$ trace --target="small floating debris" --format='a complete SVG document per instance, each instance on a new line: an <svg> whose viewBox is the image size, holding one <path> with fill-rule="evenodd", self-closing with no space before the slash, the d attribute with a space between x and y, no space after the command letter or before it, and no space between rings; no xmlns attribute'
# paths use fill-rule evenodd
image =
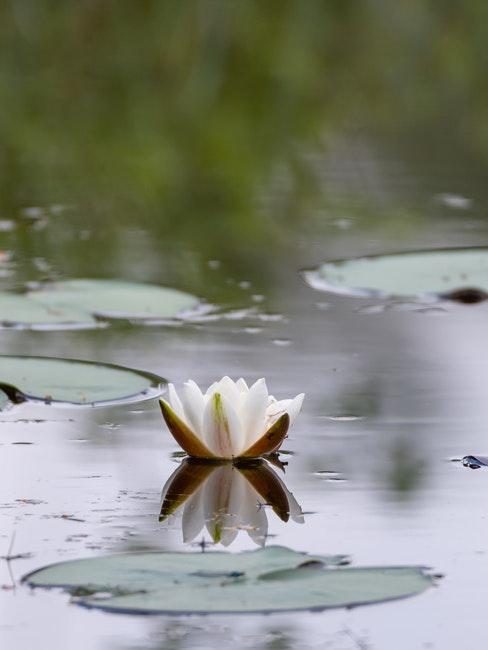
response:
<svg viewBox="0 0 488 650"><path fill-rule="evenodd" d="M438 202L450 208L461 210L465 210L469 209L472 205L472 199L464 196L452 193L440 193L434 197Z"/></svg>
<svg viewBox="0 0 488 650"><path fill-rule="evenodd" d="M303 271L302 276L310 287L323 291L344 295L369 298L413 298L429 303L441 300L448 300L466 304L475 304L488 299L488 248L484 247L430 250L381 255L327 262L317 268ZM366 306L364 313L371 313ZM373 309L379 308L374 304Z"/></svg>
<svg viewBox="0 0 488 650"><path fill-rule="evenodd" d="M256 327L248 326L250 327L245 327L240 330L236 330L236 332L243 332L247 334L251 334L252 335L261 333L264 329L260 327Z"/></svg>
<svg viewBox="0 0 488 650"><path fill-rule="evenodd" d="M313 475L323 480L328 481L344 481L346 480L341 473L336 471L330 470L318 470L314 472L313 471Z"/></svg>
<svg viewBox="0 0 488 650"><path fill-rule="evenodd" d="M469 455L462 458L462 462L463 466L472 469L478 469L482 467L488 467L488 456L479 456Z"/></svg>
<svg viewBox="0 0 488 650"><path fill-rule="evenodd" d="M331 305L329 302L319 302L321 301L317 302L314 305L316 308L317 309L321 311L325 311L330 309Z"/></svg>
<svg viewBox="0 0 488 650"><path fill-rule="evenodd" d="M4 219L0 219L0 232L9 232L15 229L16 225L16 223L12 220Z"/></svg>
<svg viewBox="0 0 488 650"><path fill-rule="evenodd" d="M277 339L273 339L272 343L277 346L280 347L287 347L291 345L292 341L290 339L286 339L278 338Z"/></svg>

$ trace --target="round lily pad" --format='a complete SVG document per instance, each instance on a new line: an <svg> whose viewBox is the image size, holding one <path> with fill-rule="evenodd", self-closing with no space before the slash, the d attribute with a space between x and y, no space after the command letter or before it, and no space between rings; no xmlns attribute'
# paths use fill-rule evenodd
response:
<svg viewBox="0 0 488 650"><path fill-rule="evenodd" d="M419 594L432 585L432 579L421 567L340 568L343 556L322 557L304 555L283 547L275 546L259 550L233 554L219 552L197 553L136 553L64 562L43 568L24 577L23 581L29 585L40 587L61 587L70 592L79 604L112 612L158 614L273 612L296 610L321 610L334 607L348 607L396 599Z"/></svg>
<svg viewBox="0 0 488 650"><path fill-rule="evenodd" d="M29 400L43 401L48 403L65 402L78 405L102 405L147 399L162 394L165 380L155 375L114 365L75 360L44 357L14 356L0 355L0 409L2 408L1 395L5 394L14 402Z"/></svg>
<svg viewBox="0 0 488 650"><path fill-rule="evenodd" d="M315 269L303 272L305 279L310 286L317 289L345 295L373 297L423 297L446 298L466 302L477 302L488 298L488 248L468 248L424 251L365 257L328 262Z"/></svg>
<svg viewBox="0 0 488 650"><path fill-rule="evenodd" d="M94 327L98 326L97 320L89 313L72 305L58 306L45 304L32 300L26 295L0 292L0 328L29 329L45 329Z"/></svg>
<svg viewBox="0 0 488 650"><path fill-rule="evenodd" d="M47 285L43 288L31 291L27 294L28 298L45 307L64 309L78 309L95 316L117 319L147 320L152 319L171 319L177 317L184 312L192 310L198 306L200 301L193 295L174 289L155 285L134 283L114 280L97 280L79 279L58 282Z"/></svg>

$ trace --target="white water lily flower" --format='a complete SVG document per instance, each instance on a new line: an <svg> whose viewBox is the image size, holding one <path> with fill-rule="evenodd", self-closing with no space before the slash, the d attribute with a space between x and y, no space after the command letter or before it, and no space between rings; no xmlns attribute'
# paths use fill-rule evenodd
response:
<svg viewBox="0 0 488 650"><path fill-rule="evenodd" d="M268 394L265 379L259 379L250 388L242 378L235 382L226 376L209 387L205 395L193 380L185 382L180 399L172 383L168 387L168 401L161 399L160 403L163 416L169 429L178 443L190 456L213 459L252 458L277 451L286 436L289 426L293 423L301 408L304 397L303 392L294 398L278 401Z"/></svg>

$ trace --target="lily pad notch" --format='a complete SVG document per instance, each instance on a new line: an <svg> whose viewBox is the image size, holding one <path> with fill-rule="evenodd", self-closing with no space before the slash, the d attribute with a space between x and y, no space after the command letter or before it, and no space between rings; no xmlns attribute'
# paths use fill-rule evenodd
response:
<svg viewBox="0 0 488 650"><path fill-rule="evenodd" d="M209 614L266 613L307 610L319 611L331 608L350 607L389 601L418 595L433 585L433 579L423 567L384 567L358 568L344 567L345 556L309 556L278 545L235 554L221 552L195 553L178 553L152 552L123 554L64 562L42 568L25 576L21 581L31 587L60 588L70 593L77 604L114 613L135 614Z"/></svg>
<svg viewBox="0 0 488 650"><path fill-rule="evenodd" d="M74 406L104 406L150 399L158 396L164 391L166 380L157 375L116 365L79 360L36 356L18 356L0 355L0 411L10 404L17 404L28 401L49 404L56 404Z"/></svg>
<svg viewBox="0 0 488 650"><path fill-rule="evenodd" d="M301 275L310 287L327 292L356 297L381 298L422 299L432 301L449 300L467 304L478 303L488 299L488 247L438 249L360 257L326 262L316 268L302 271Z"/></svg>

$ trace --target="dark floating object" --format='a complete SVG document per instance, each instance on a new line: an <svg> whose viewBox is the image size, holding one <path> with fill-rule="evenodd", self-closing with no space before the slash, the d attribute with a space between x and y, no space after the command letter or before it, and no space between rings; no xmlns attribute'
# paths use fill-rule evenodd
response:
<svg viewBox="0 0 488 650"><path fill-rule="evenodd" d="M371 256L327 262L314 269L302 271L302 275L309 286L319 290L345 295L370 298L412 298L428 300L449 300L465 304L475 304L488 299L488 247L483 247L430 250Z"/></svg>
<svg viewBox="0 0 488 650"><path fill-rule="evenodd" d="M488 293L480 289L474 288L466 288L462 289L455 290L449 293L441 294L441 298L448 300L459 302L465 304L474 304L482 302L488 298Z"/></svg>
<svg viewBox="0 0 488 650"><path fill-rule="evenodd" d="M479 456L469 455L462 458L462 462L463 466L472 469L478 469L482 467L488 467L488 456Z"/></svg>
<svg viewBox="0 0 488 650"><path fill-rule="evenodd" d="M96 406L145 400L159 395L163 392L166 380L156 375L131 369L116 365L61 358L0 355L0 410L12 404L30 401L42 402L46 404L65 403L72 405Z"/></svg>
<svg viewBox="0 0 488 650"><path fill-rule="evenodd" d="M63 562L34 571L23 578L24 583L33 587L59 587L69 592L77 604L90 608L127 614L258 613L309 610L317 611L337 607L350 607L394 600L420 594L434 584L434 579L422 566L353 568L340 566L343 556L309 556L277 545L267 548L235 554L223 552L188 553L140 552Z"/></svg>

